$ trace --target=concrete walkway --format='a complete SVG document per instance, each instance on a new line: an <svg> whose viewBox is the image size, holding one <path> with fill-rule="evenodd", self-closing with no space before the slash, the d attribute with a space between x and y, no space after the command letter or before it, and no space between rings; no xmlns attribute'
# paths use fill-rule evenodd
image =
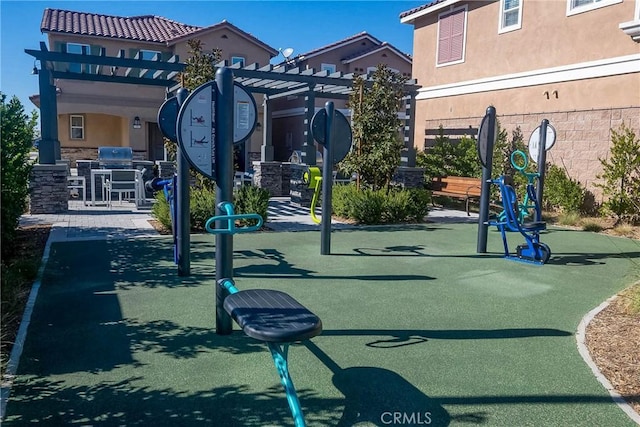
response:
<svg viewBox="0 0 640 427"><path fill-rule="evenodd" d="M109 208L103 205L95 206L85 206L81 201L71 200L69 204L69 211L61 214L53 214L23 215L20 219L20 225L26 226L36 224L52 224L51 241L74 241L149 237L160 235L148 221L153 219L150 205L136 209L135 205L127 201ZM292 204L287 197L273 197L269 202L267 226L274 231L307 231L320 230L320 226L312 221L309 208L302 207ZM477 213L467 217L466 212L433 207L428 216L429 222L444 223L462 223L477 222ZM334 220L332 224L333 229L355 228L354 225L339 222ZM321 210L317 208L316 215L321 217Z"/></svg>

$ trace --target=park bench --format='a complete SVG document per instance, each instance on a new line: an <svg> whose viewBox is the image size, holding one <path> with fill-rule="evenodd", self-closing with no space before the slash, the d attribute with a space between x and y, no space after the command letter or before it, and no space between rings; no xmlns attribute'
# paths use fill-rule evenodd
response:
<svg viewBox="0 0 640 427"><path fill-rule="evenodd" d="M475 199L479 200L481 193L481 179L479 178L455 176L446 176L444 177L434 177L431 182L430 189L432 192L432 196L445 196L464 200L467 215L470 215L469 208L469 203L471 199Z"/></svg>

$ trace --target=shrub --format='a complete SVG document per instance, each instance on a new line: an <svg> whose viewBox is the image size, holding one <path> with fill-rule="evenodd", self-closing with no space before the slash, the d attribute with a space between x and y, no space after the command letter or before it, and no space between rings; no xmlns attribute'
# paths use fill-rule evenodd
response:
<svg viewBox="0 0 640 427"><path fill-rule="evenodd" d="M208 219L215 215L215 208L216 204L215 191L207 187L192 187L190 190L190 223L191 231L203 232ZM234 209L235 213L257 213L262 216L266 223L267 217L269 194L267 190L251 186L244 186L234 193ZM171 219L169 205L162 191L158 191L155 196L156 201L152 208L152 214L166 229L171 229ZM254 225L256 220L250 220L241 225Z"/></svg>
<svg viewBox="0 0 640 427"><path fill-rule="evenodd" d="M239 214L256 213L260 215L266 224L268 212L268 205L270 194L268 190L250 185L244 185L234 192L234 204L235 212ZM257 220L248 220L242 221L242 225L246 225L251 226L257 224Z"/></svg>
<svg viewBox="0 0 640 427"><path fill-rule="evenodd" d="M607 198L602 205L604 210L616 216L618 222L625 218L636 221L640 216L640 141L633 130L627 127L622 123L619 132L613 129L611 139L612 143L610 159L599 159L603 169L603 173L597 177L605 180L603 184L595 184L603 189L603 193Z"/></svg>
<svg viewBox="0 0 640 427"><path fill-rule="evenodd" d="M431 200L431 194L427 189L409 189L409 193L410 203L407 214L407 219L417 222L423 222L424 217L428 215L429 207Z"/></svg>
<svg viewBox="0 0 640 427"><path fill-rule="evenodd" d="M543 201L545 209L559 210L566 213L578 213L582 212L585 199L586 190L582 187L580 183L567 176L566 172L561 168L555 165L549 165L545 175Z"/></svg>
<svg viewBox="0 0 640 427"><path fill-rule="evenodd" d="M433 177L448 176L456 176L481 177L481 166L477 157L476 141L472 138L464 137L457 143L452 143L448 137L444 136L442 126L440 126L441 133L436 139L435 145L429 149L418 153L416 160L417 166L425 169L425 179L428 184Z"/></svg>
<svg viewBox="0 0 640 427"><path fill-rule="evenodd" d="M600 223L593 221L583 221L582 224L582 230L585 231L596 232L596 233L600 232L604 229L602 225Z"/></svg>
<svg viewBox="0 0 640 427"><path fill-rule="evenodd" d="M200 188L191 188L190 195L190 222L191 230L196 231L204 231L205 224L208 219L215 215L215 209L216 203L215 196L215 191L207 187L202 187Z"/></svg>
<svg viewBox="0 0 640 427"><path fill-rule="evenodd" d="M390 191L385 199L382 221L386 223L397 223L405 221L410 208L411 201L408 191L400 190L402 191Z"/></svg>
<svg viewBox="0 0 640 427"><path fill-rule="evenodd" d="M559 215L558 219L558 223L562 225L575 226L580 220L580 215L576 212L564 212Z"/></svg>
<svg viewBox="0 0 640 427"><path fill-rule="evenodd" d="M351 200L352 206L350 210L350 217L362 224L378 224L382 223L385 207L385 197L383 191L375 191L367 189L356 193L355 197Z"/></svg>
<svg viewBox="0 0 640 427"><path fill-rule="evenodd" d="M375 191L371 190L357 191L355 184L333 187L332 196L332 202L333 214L342 217L353 219L360 223L367 224L396 223L408 221L420 222L427 214L430 201L430 193L424 189L392 189L388 191L383 189Z"/></svg>
<svg viewBox="0 0 640 427"><path fill-rule="evenodd" d="M14 239L20 216L25 212L27 205L28 185L31 165L28 161L28 155L33 142L37 116L34 112L30 117L25 114L24 109L18 98L14 97L6 104L6 95L0 92L0 100L1 144L0 148L1 164L0 170L1 196L0 206L1 216L1 237L3 254L12 249L10 243Z"/></svg>
<svg viewBox="0 0 640 427"><path fill-rule="evenodd" d="M359 193L355 184L350 184L346 185L337 185L332 188L332 210L334 215L341 217L348 218L352 218L351 210L353 206L352 200L357 197Z"/></svg>
<svg viewBox="0 0 640 427"><path fill-rule="evenodd" d="M627 314L636 316L640 314L640 283L636 283L633 287L624 291L622 295L625 301L625 307Z"/></svg>

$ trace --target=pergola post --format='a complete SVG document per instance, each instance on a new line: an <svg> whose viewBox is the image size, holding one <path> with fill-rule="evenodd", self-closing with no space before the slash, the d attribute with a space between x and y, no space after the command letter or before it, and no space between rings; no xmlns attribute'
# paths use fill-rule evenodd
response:
<svg viewBox="0 0 640 427"><path fill-rule="evenodd" d="M303 163L309 165L316 165L316 151L315 144L310 127L311 121L315 112L315 97L314 86L310 86L309 90L305 96L305 106L304 133L305 139L303 143L302 152Z"/></svg>
<svg viewBox="0 0 640 427"><path fill-rule="evenodd" d="M270 101L268 95L264 93L263 104L263 117L264 125L263 142L261 148L261 162L269 162L273 161L274 157L274 151L272 139L272 110Z"/></svg>
<svg viewBox="0 0 640 427"><path fill-rule="evenodd" d="M39 164L55 164L60 158L60 144L58 138L57 109L56 92L51 73L47 68L43 61L42 66L38 73L39 81L41 125L41 140L38 147L39 151Z"/></svg>

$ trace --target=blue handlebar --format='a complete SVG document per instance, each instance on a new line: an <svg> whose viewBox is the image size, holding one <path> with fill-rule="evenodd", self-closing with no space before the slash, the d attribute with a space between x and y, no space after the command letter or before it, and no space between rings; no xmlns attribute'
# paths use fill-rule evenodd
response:
<svg viewBox="0 0 640 427"><path fill-rule="evenodd" d="M232 234L259 231L263 224L263 219L260 215L255 213L243 214L234 214L233 205L229 202L221 202L217 207L227 213L224 215L218 215L208 219L205 224L205 230L212 234ZM248 220L250 219L257 220L257 224L251 226L235 227L235 220ZM215 221L219 221L227 221L227 228L215 228Z"/></svg>

